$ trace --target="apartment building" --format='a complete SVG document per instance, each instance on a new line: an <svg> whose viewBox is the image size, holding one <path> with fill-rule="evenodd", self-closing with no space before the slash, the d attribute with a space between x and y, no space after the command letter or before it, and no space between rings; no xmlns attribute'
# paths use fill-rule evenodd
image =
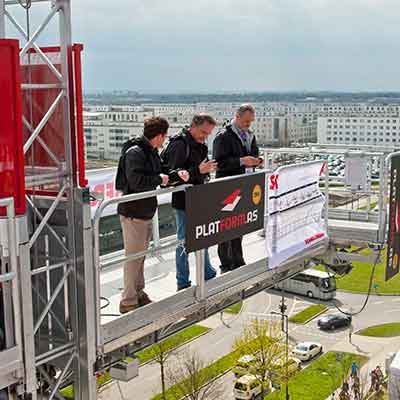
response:
<svg viewBox="0 0 400 400"><path fill-rule="evenodd" d="M338 144L384 145L400 146L400 122L399 105L359 104L326 105L321 108L317 130L319 143Z"/></svg>
<svg viewBox="0 0 400 400"><path fill-rule="evenodd" d="M150 104L134 106L86 106L84 114L84 128L86 144L86 154L88 158L119 159L121 145L130 137L142 134L143 123L146 118L156 115L166 117L171 125L170 134L176 132L186 125L190 124L193 114L201 112L208 112L216 118L218 124L208 141L209 148L211 152L214 137L223 124L231 120L240 103L198 103L194 104ZM317 136L317 121L316 106L313 104L253 103L256 110L256 119L252 127L260 146L287 146L295 142L305 143L315 141Z"/></svg>

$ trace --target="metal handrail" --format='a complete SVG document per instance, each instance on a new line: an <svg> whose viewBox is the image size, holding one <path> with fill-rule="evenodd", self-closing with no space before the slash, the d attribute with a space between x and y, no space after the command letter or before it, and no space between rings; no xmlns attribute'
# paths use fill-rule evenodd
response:
<svg viewBox="0 0 400 400"><path fill-rule="evenodd" d="M372 157L373 156L382 156L386 154L382 152L368 152L360 150L353 149L349 149L343 150L345 149L338 148L333 151L328 149L322 149L320 150L311 148L314 146L309 147L293 148L263 148L263 151L272 154L311 154L315 155L322 154L345 155L351 154L355 154Z"/></svg>
<svg viewBox="0 0 400 400"><path fill-rule="evenodd" d="M12 282L12 297L14 308L13 306L14 328L14 345L19 346L22 342L21 331L21 317L20 312L19 297L18 293L19 289L19 285L17 281L18 273L18 268L17 264L18 260L17 255L17 239L15 215L15 211L14 198L11 197L0 199L0 207L6 207L6 215L8 222L8 251L10 270L8 273L0 274L0 283L8 282ZM21 360L22 358L21 348L18 347L18 354ZM7 328L6 328L6 339L8 335Z"/></svg>
<svg viewBox="0 0 400 400"><path fill-rule="evenodd" d="M101 310L100 299L100 234L99 236L100 220L105 209L110 206L133 201L154 197L158 195L180 192L185 190L192 185L187 185L187 184L171 188L161 189L138 193L131 194L109 199L102 202L97 209L93 218L92 224L93 228L93 234L94 250L93 255L94 259L95 289L95 294L97 323L96 325L97 345L101 344L100 329L101 319L100 308ZM137 254L130 254L118 260L118 264L131 259L135 259L141 257L146 254L139 253ZM157 250L154 247L152 251Z"/></svg>
<svg viewBox="0 0 400 400"><path fill-rule="evenodd" d="M369 178L370 184L379 183L379 191L376 191L379 202L378 227L378 238L380 242L384 242L387 215L386 198L384 192L387 188L387 165L393 154L398 154L400 152L388 154L388 151L385 152L383 148L379 148L376 152L371 151L371 147L365 146L360 149L359 146L354 146L350 149L344 145L325 145L310 143L309 147L295 148L263 148L266 161L269 153L272 161L276 155L283 154L320 155L318 154L347 155L361 155L370 158L377 157L380 163L379 179ZM331 176L325 174L324 180L329 180L329 183L343 183L345 186L345 177ZM370 201L368 201L367 210L358 212L366 215L366 219L369 220L370 212ZM349 193L354 193L354 191L348 190L341 188L337 189L330 187L330 191L341 191ZM367 193L363 192L361 194L374 194L373 187ZM355 209L353 212L357 212Z"/></svg>
<svg viewBox="0 0 400 400"><path fill-rule="evenodd" d="M94 261L95 286L96 314L97 323L96 326L97 347L101 346L101 335L100 331L101 326L100 299L100 268L101 263L100 254L100 241L99 230L101 217L105 209L109 206L156 196L159 195L173 193L183 191L192 186L187 184L172 188L160 189L139 193L130 194L115 198L112 198L102 202L97 209L92 221L94 249L93 255ZM196 253L196 276L198 283L199 289L196 295L199 300L204 294L204 270L202 256L202 251ZM151 247L152 249L142 252L126 255L115 261L108 262L106 266L121 264L126 261L139 258L154 251L162 250L165 246L160 245ZM233 180L241 176L246 176L244 175L220 178L212 181ZM254 173L265 173L265 170L261 170ZM175 243L181 243L180 240Z"/></svg>

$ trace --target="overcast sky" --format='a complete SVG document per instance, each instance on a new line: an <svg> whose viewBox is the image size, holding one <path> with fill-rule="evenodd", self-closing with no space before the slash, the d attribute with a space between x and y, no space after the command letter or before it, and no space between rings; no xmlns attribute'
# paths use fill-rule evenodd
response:
<svg viewBox="0 0 400 400"><path fill-rule="evenodd" d="M84 43L84 90L108 89L129 89L144 92L178 92L296 90L400 90L399 74L400 68L400 0L107 0L71 0L73 16L73 41Z"/></svg>

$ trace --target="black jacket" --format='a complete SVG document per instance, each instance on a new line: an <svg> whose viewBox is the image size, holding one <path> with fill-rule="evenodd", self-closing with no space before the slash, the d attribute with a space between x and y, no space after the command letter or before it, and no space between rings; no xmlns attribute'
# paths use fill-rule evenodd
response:
<svg viewBox="0 0 400 400"><path fill-rule="evenodd" d="M190 175L190 180L186 183L196 185L202 184L208 179L208 174L201 174L199 170L199 166L201 162L208 158L208 147L204 144L196 142L190 134L189 130L186 127L181 133L187 136L187 142L189 145L189 158L186 157L186 144L184 140L176 140L170 143L167 149L168 169L173 170L184 169L188 171ZM182 190L182 192L173 193L172 198L172 207L176 209L185 210L185 194Z"/></svg>
<svg viewBox="0 0 400 400"><path fill-rule="evenodd" d="M129 149L123 148L122 152L125 156L124 164L125 170L125 175L128 183L123 195L154 190L163 182L160 176L162 172L161 161L157 149L153 148L147 139L142 136L133 140ZM157 206L157 197L152 197L135 201L120 203L118 206L118 213L126 217L148 220L154 216Z"/></svg>
<svg viewBox="0 0 400 400"><path fill-rule="evenodd" d="M240 165L240 158L247 156L259 157L259 149L257 145L255 135L252 139L250 153L248 150L242 143L239 137L233 130L231 124L229 124L216 135L213 144L213 157L218 163L216 174L216 178L244 174L246 171L246 167Z"/></svg>

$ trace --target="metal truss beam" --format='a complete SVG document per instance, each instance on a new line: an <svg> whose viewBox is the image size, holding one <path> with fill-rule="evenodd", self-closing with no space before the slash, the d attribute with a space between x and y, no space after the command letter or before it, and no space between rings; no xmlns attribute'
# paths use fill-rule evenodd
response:
<svg viewBox="0 0 400 400"><path fill-rule="evenodd" d="M24 145L24 154L26 154L35 140L42 130L53 114L64 95L65 95L64 90L62 90L58 95L45 114Z"/></svg>
<svg viewBox="0 0 400 400"><path fill-rule="evenodd" d="M48 221L51 216L52 216L64 194L66 190L67 186L68 185L64 185L61 189L57 195L55 199L38 226L32 236L29 242L29 247L32 247L36 240L39 236L45 226L48 225Z"/></svg>
<svg viewBox="0 0 400 400"><path fill-rule="evenodd" d="M42 59L44 62L49 68L60 82L62 81L62 76L55 66L54 65L44 53L41 49L37 44L33 42L32 46ZM29 39L27 34L26 32L14 17L13 17L6 9L5 14L10 21L25 39L25 41Z"/></svg>
<svg viewBox="0 0 400 400"><path fill-rule="evenodd" d="M38 136L37 136L36 140L42 147L57 166L60 166L61 164L57 157L56 156L42 139ZM27 120L25 116L23 116L23 123L32 135L34 131L34 130Z"/></svg>
<svg viewBox="0 0 400 400"><path fill-rule="evenodd" d="M0 0L0 37L6 37L5 27L7 19L21 40L21 64L28 69L33 53L56 79L56 83L36 82L24 82L21 88L26 99L33 91L59 89L51 105L42 111L43 116L36 127L26 114L22 121L29 135L23 147L25 156L36 143L56 166L56 170L46 170L35 167L35 148L30 158L32 165L25 165L33 174L27 178L33 195L27 195L31 230L29 241L20 246L20 261L23 265L20 278L23 319L21 323L24 341L24 385L26 394L34 400L38 400L39 392L45 390L47 399L64 399L59 391L66 380L73 380L76 400L94 400L96 396L96 383L93 371L96 356L95 335L78 317L78 309L80 315L93 316L92 331L95 327L93 306L87 307L94 295L87 291L86 281L92 271L83 272L87 265L83 258L88 256L92 264L91 246L83 243L92 237L78 221L81 217L83 207L88 209L89 221L86 225L90 226L90 205L84 203L82 193L75 188L74 164L75 156L72 120L73 109L72 88L71 21L70 0L31 0L26 23L19 23L11 7L20 7L20 0ZM61 110L64 148L63 155L55 154L41 133L57 110ZM59 34L52 44L60 48L60 61L56 66L40 47L39 42L50 22L58 22ZM42 188L44 183L59 189L57 195L44 207L34 193ZM40 5L48 5L48 12L42 21L33 31L29 25ZM48 373L50 366L58 370L56 377Z"/></svg>

